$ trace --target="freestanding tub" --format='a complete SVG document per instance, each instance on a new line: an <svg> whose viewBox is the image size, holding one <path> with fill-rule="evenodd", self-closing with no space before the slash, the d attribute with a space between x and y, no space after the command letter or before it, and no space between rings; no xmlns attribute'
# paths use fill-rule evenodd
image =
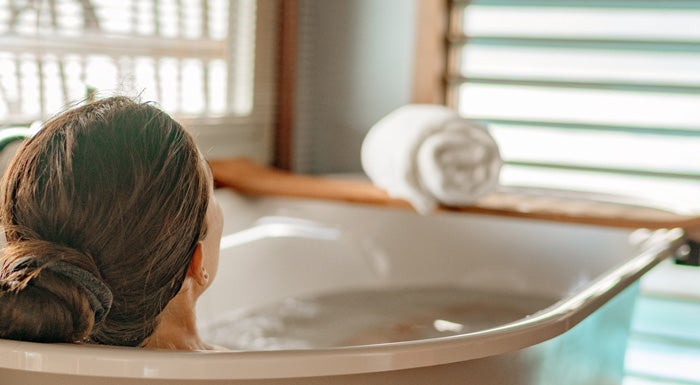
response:
<svg viewBox="0 0 700 385"><path fill-rule="evenodd" d="M531 295L553 299L545 307L513 322L460 335L412 341L318 349L222 352L180 352L59 344L42 344L0 340L0 384L455 384L619 384L622 380L624 355L637 279L683 243L682 230L639 231L453 212L421 217L409 211L342 203L285 198L248 198L227 190L216 191L226 214L219 275L198 306L199 318L203 325L230 311L260 306L289 298L365 288L394 289L450 285L476 291L518 296Z"/></svg>

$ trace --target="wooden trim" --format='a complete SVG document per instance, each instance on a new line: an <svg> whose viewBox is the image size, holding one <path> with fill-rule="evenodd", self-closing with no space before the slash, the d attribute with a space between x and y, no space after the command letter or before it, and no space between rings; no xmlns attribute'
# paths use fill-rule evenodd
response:
<svg viewBox="0 0 700 385"><path fill-rule="evenodd" d="M285 170L292 170L293 139L294 114L295 108L298 31L298 0L279 0L280 23L279 30L278 67L277 110L274 137L274 158L273 163L277 168Z"/></svg>
<svg viewBox="0 0 700 385"><path fill-rule="evenodd" d="M460 86L454 83L450 83L448 79L456 74L461 74L461 67L462 57L461 46L455 46L452 42L453 36L463 35L464 14L462 9L471 1L467 1L459 4L455 2L451 2L450 9L446 10L448 19L448 25L445 33L446 49L445 55L447 61L445 69L446 87L445 91L446 99L446 105L451 108L456 109L458 108L459 90Z"/></svg>
<svg viewBox="0 0 700 385"><path fill-rule="evenodd" d="M623 228L673 228L678 227L693 231L700 231L700 218L639 205L599 202L582 199L560 198L514 192L499 192L484 197L471 206L459 207L440 206L437 211L444 212L481 214ZM412 210L410 204L406 201L390 197L387 193L367 181L345 180L299 175L259 165L246 159L230 159L210 161L214 176L218 186L232 188L244 194L256 196L280 196L337 201L373 205Z"/></svg>
<svg viewBox="0 0 700 385"><path fill-rule="evenodd" d="M448 30L449 0L416 0L416 32L412 96L413 103L445 104L446 88L445 76L446 72L447 51L448 47L446 37Z"/></svg>

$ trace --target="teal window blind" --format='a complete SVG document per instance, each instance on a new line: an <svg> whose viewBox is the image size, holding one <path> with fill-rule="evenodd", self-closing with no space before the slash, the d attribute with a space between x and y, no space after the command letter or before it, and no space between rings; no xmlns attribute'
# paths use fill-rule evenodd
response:
<svg viewBox="0 0 700 385"><path fill-rule="evenodd" d="M696 213L700 207L700 0L656 1L644 0L475 0L471 1L453 1L449 41L448 99L465 117L485 121L499 144L506 163L502 175L503 184L630 195L672 210Z"/></svg>

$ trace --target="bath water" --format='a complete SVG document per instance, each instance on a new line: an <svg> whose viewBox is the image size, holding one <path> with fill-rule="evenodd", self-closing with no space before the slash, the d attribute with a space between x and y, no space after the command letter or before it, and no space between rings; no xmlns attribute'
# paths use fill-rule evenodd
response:
<svg viewBox="0 0 700 385"><path fill-rule="evenodd" d="M455 335L484 330L522 319L546 308L556 302L550 298L541 298L478 292L456 287L424 287L420 288L385 289L367 289L325 294L319 296L303 298L289 298L271 305L227 314L203 327L201 331L202 336L207 342L236 350L263 350L324 348L416 340Z"/></svg>

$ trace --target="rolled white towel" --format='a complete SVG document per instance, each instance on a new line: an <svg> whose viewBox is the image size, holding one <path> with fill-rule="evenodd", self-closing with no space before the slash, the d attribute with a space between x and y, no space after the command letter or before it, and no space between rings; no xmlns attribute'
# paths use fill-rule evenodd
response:
<svg viewBox="0 0 700 385"><path fill-rule="evenodd" d="M476 122L464 119L447 107L436 105L408 105L395 110L373 126L364 139L361 152L362 167L375 185L387 191L390 196L408 200L419 213L429 213L440 203L451 206L469 205L482 196L492 191L497 185L502 162L497 144L487 130Z"/></svg>

